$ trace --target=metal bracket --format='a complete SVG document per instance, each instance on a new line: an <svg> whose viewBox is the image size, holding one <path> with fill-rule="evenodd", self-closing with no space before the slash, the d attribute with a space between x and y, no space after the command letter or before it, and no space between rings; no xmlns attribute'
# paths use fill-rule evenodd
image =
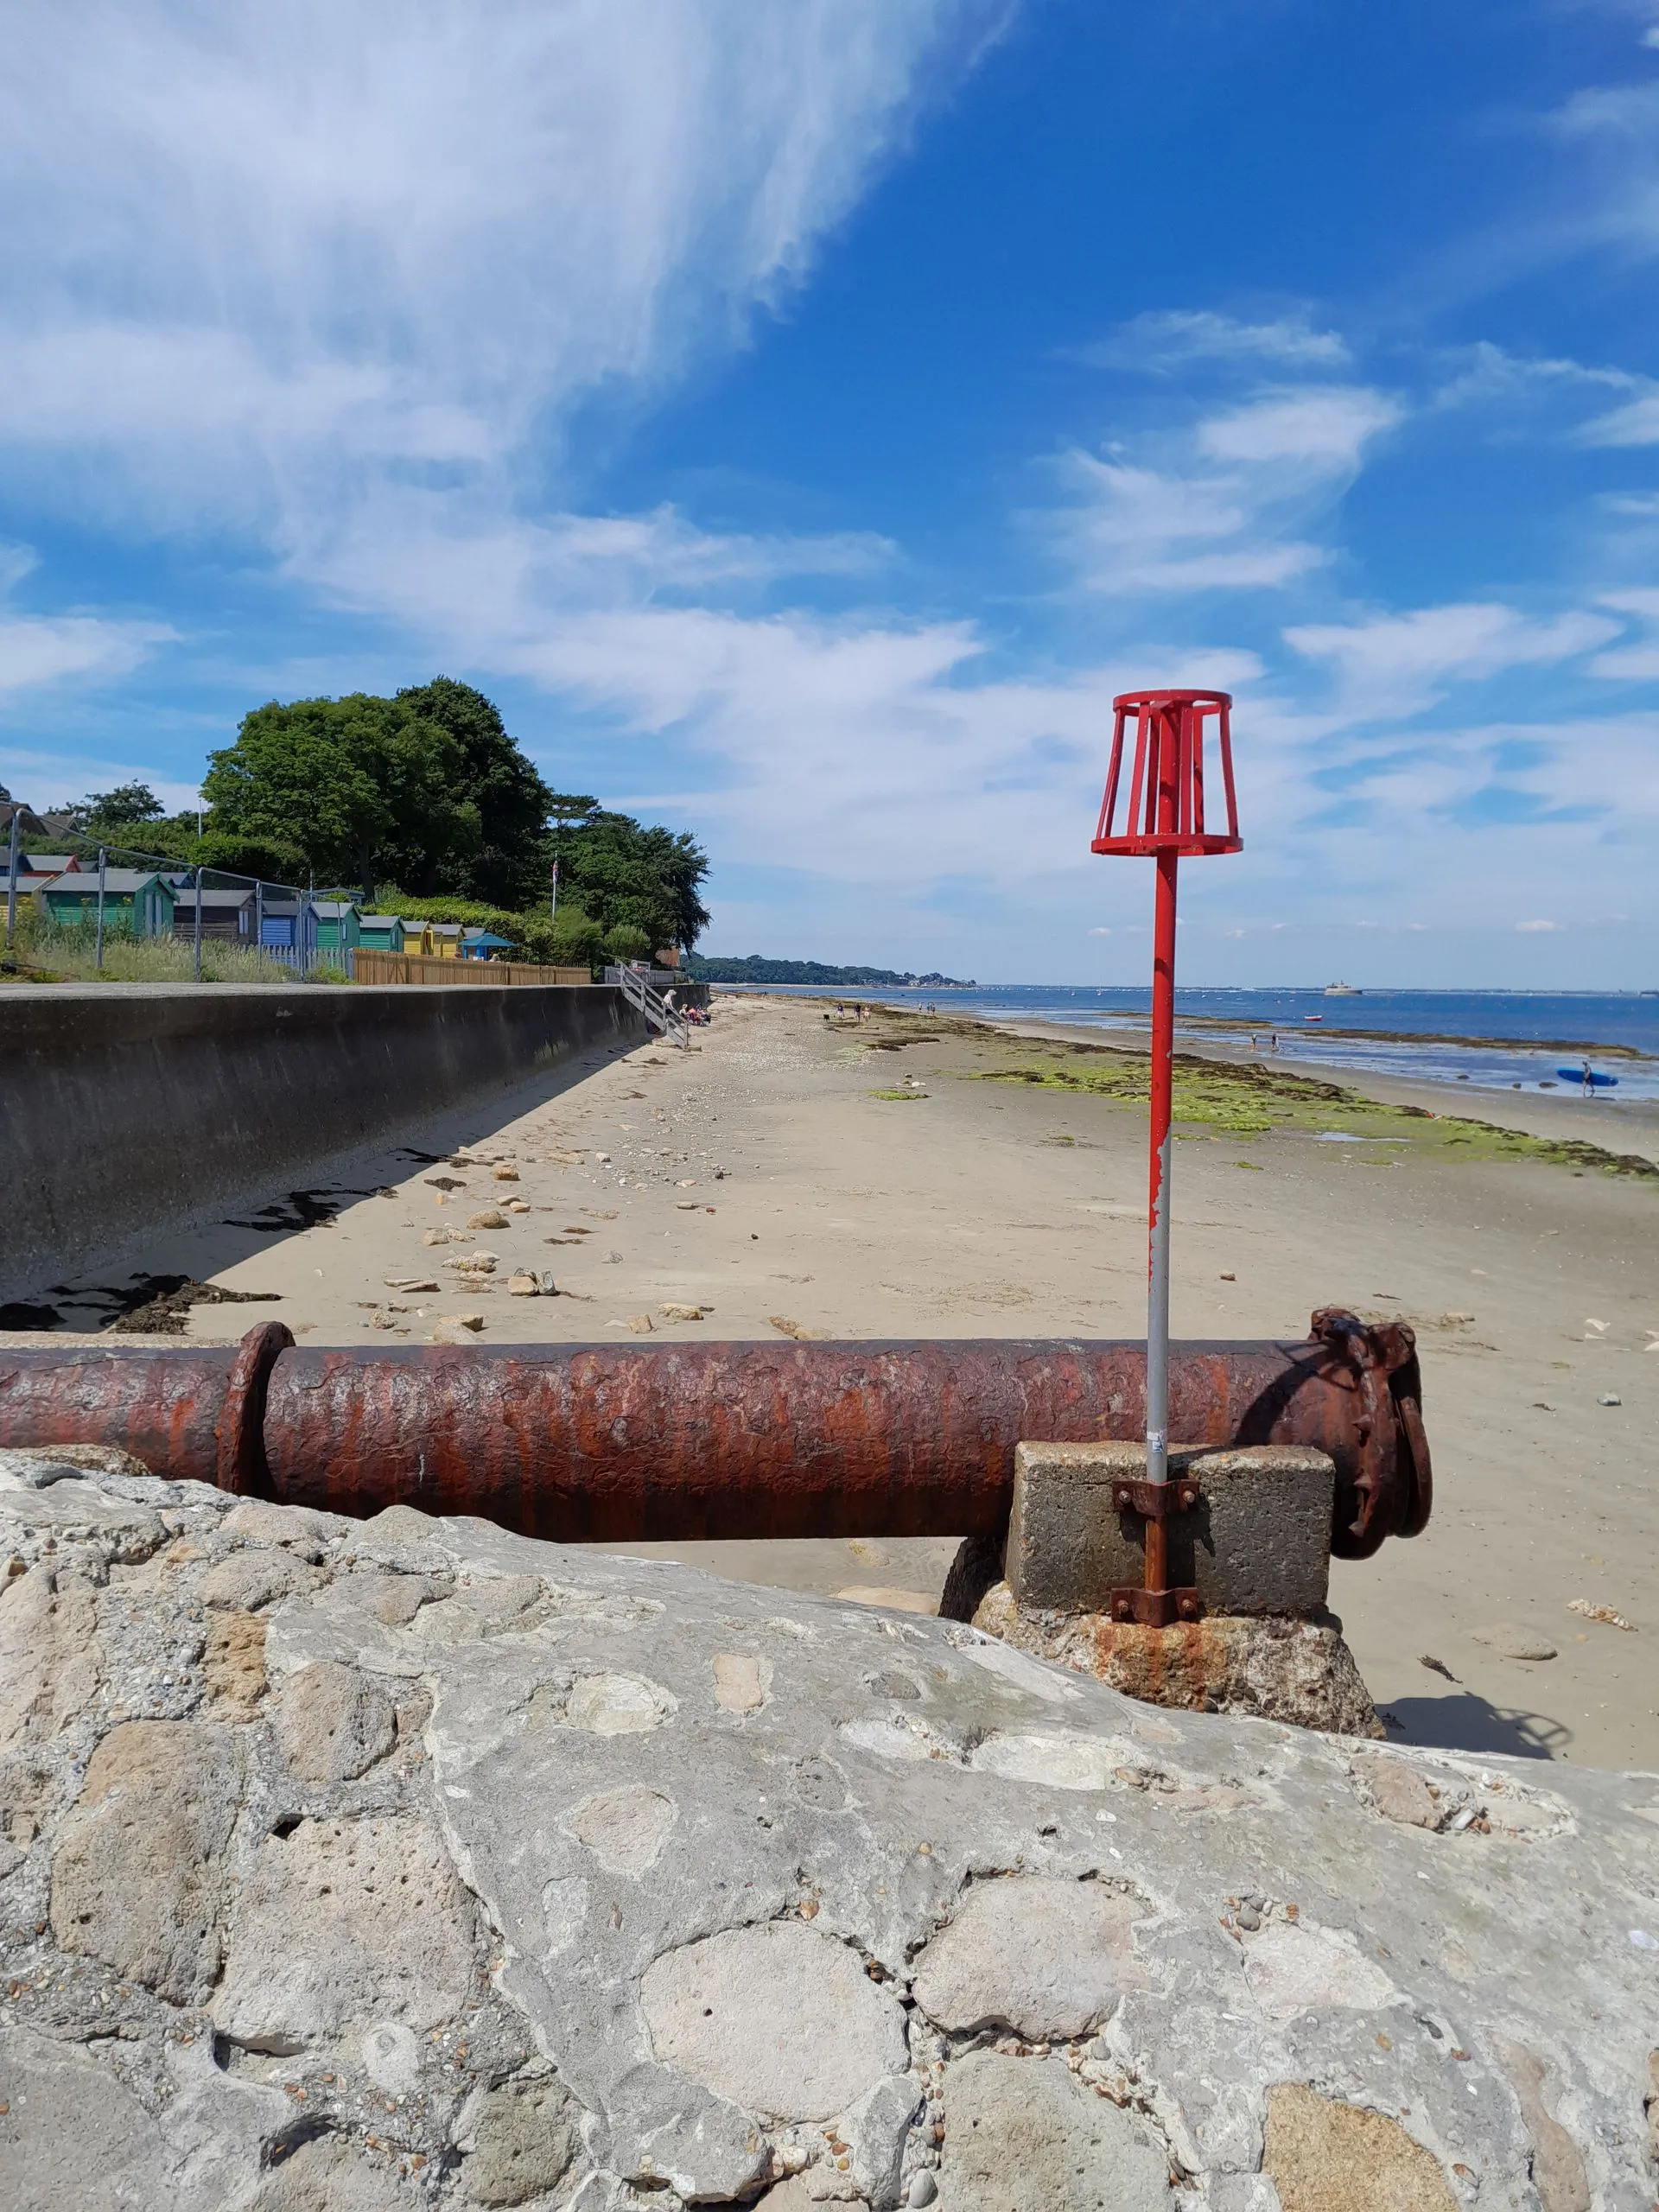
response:
<svg viewBox="0 0 1659 2212"><path fill-rule="evenodd" d="M1113 1483L1113 1510L1133 1512L1149 1521L1161 1521L1197 1510L1202 1501L1198 1482L1179 1478L1162 1483L1126 1479Z"/></svg>
<svg viewBox="0 0 1659 2212"><path fill-rule="evenodd" d="M1163 1529L1167 1521L1197 1510L1203 1500L1198 1481L1179 1477L1163 1483L1127 1479L1113 1482L1113 1509L1139 1515L1147 1522L1148 1578L1162 1576L1165 1554ZM1197 1622L1204 1611L1196 1587L1118 1587L1112 1589L1109 1599L1110 1617L1114 1621L1162 1629L1179 1622Z"/></svg>
<svg viewBox="0 0 1659 2212"><path fill-rule="evenodd" d="M1109 1610L1113 1622L1129 1623L1161 1629L1180 1622L1195 1622L1202 1618L1203 1609L1196 1587L1151 1590L1135 1587L1119 1587L1111 1591Z"/></svg>

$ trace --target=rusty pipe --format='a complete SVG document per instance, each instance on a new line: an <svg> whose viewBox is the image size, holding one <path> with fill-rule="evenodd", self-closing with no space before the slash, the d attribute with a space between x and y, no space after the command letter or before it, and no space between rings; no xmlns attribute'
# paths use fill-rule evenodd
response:
<svg viewBox="0 0 1659 2212"><path fill-rule="evenodd" d="M0 1352L0 1445L98 1441L129 1450L161 1473L362 1516L402 1501L436 1514L474 1513L525 1534L565 1541L995 1534L1007 1521L1016 1442L1135 1439L1144 1426L1145 1347L1130 1343L985 1339L906 1342L300 1349L280 1324L263 1324L234 1349L35 1346ZM1427 1522L1432 1491L1414 1338L1404 1326L1369 1326L1335 1309L1317 1313L1306 1342L1184 1343L1171 1347L1172 1437L1183 1446L1294 1442L1325 1449L1338 1469L1332 1548L1341 1557L1368 1557L1389 1535L1414 1535Z"/></svg>

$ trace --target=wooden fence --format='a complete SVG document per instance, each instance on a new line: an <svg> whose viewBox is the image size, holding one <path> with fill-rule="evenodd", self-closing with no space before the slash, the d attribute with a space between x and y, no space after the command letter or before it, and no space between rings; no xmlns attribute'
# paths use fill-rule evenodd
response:
<svg viewBox="0 0 1659 2212"><path fill-rule="evenodd" d="M361 984L415 984L468 986L588 986L592 981L591 970L584 966L555 966L510 961L453 958L397 953L359 945L354 951L353 980Z"/></svg>

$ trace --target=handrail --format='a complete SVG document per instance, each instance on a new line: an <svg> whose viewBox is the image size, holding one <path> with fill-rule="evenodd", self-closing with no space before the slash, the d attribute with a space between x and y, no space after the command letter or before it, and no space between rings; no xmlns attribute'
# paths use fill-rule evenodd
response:
<svg viewBox="0 0 1659 2212"><path fill-rule="evenodd" d="M624 963L619 963L613 972L627 1001L643 1014L647 1024L657 1027L666 1039L689 1048L690 1026L677 1010L669 1007L638 971Z"/></svg>

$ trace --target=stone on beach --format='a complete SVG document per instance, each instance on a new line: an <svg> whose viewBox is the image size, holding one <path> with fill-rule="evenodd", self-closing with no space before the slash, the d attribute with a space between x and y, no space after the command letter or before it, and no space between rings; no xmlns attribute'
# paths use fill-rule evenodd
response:
<svg viewBox="0 0 1659 2212"><path fill-rule="evenodd" d="M469 1341L485 1328L485 1317L480 1313L439 1316L431 1332L431 1341L441 1344L462 1344Z"/></svg>
<svg viewBox="0 0 1659 2212"><path fill-rule="evenodd" d="M1547 1662L1557 1656L1557 1645L1540 1632L1506 1622L1469 1630L1471 1639L1488 1646L1500 1656L1514 1660L1535 1662Z"/></svg>

